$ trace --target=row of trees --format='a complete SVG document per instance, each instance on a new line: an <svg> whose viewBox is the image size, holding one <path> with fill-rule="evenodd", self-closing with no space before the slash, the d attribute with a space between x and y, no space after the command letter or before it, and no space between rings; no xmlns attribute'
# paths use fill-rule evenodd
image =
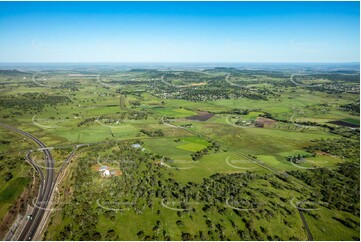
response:
<svg viewBox="0 0 361 242"><path fill-rule="evenodd" d="M163 131L159 129L153 131L142 129L139 131L150 137L163 137L164 135Z"/></svg>
<svg viewBox="0 0 361 242"><path fill-rule="evenodd" d="M204 155L208 154L209 151L214 150L216 152L218 152L220 148L220 145L218 143L211 141L211 144L209 145L205 148L199 151L194 152L196 153L191 154L192 160L195 161L201 159L203 156Z"/></svg>
<svg viewBox="0 0 361 242"><path fill-rule="evenodd" d="M30 110L39 111L40 111L46 106L56 106L57 104L64 103L70 103L71 101L68 97L64 96L57 95L53 95L42 93L38 93L34 92L36 93L26 93L15 96L13 95L3 96L0 100L0 106L4 108L13 108L15 107L21 110L26 112Z"/></svg>
<svg viewBox="0 0 361 242"><path fill-rule="evenodd" d="M356 101L358 102L352 103L341 105L341 109L342 108L348 111L352 112L352 114L354 114L359 115L360 113L360 100Z"/></svg>

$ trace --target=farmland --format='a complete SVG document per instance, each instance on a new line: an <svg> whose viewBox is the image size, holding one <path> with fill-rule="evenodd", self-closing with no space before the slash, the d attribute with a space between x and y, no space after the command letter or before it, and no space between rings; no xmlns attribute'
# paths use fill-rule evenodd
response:
<svg viewBox="0 0 361 242"><path fill-rule="evenodd" d="M0 122L31 133L52 148L56 172L60 172L60 167L75 145L81 145L63 172L53 199L52 210L40 239L53 240L306 240L310 239L299 212L302 211L314 240L359 240L360 225L359 216L359 145L359 70L333 73L331 69L322 70L316 69L258 70L230 67L186 68L114 68L97 67L86 71L82 68L43 70L23 69L0 72ZM32 142L5 129L1 129L0 148L0 218L2 227L8 229L18 214L24 214L24 209L33 197L40 183L32 167L24 161L26 150L33 149L33 159L44 166L41 155ZM104 165L117 173L106 178L99 170Z"/></svg>

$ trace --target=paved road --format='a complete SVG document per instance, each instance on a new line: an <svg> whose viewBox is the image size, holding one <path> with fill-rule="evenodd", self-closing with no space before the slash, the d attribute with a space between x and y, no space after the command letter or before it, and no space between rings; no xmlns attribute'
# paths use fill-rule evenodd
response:
<svg viewBox="0 0 361 242"><path fill-rule="evenodd" d="M31 157L32 150L31 152L31 150L26 153L26 159L34 168L39 175L40 177L40 182L41 180L40 186L39 193L42 193L43 192L44 178L44 174L40 167L35 163Z"/></svg>
<svg viewBox="0 0 361 242"><path fill-rule="evenodd" d="M299 213L304 226L306 231L307 235L309 241L313 241L313 237L308 225L308 224L304 216L302 209L299 209L299 208L302 204L306 202L307 201L304 201L300 203L299 204L297 208Z"/></svg>
<svg viewBox="0 0 361 242"><path fill-rule="evenodd" d="M167 73L165 73L165 74L161 76L161 82L162 82L167 85L172 87L179 88L179 86L178 85L174 85L165 81L164 78Z"/></svg>
<svg viewBox="0 0 361 242"><path fill-rule="evenodd" d="M32 78L32 81L39 86L46 87L48 86L40 83L39 83L35 80L36 74L34 74Z"/></svg>
<svg viewBox="0 0 361 242"><path fill-rule="evenodd" d="M78 148L86 146L89 146L89 144L79 144L77 145L76 145L72 152L69 155L63 163L63 164L60 169L60 170L57 175L55 181L56 182L58 182L59 178L59 177L62 173L66 166L74 155Z"/></svg>
<svg viewBox="0 0 361 242"><path fill-rule="evenodd" d="M226 79L225 78L226 82L227 82L232 86L236 86L241 87L243 86L234 83L228 80L230 75L231 74L227 74Z"/></svg>
<svg viewBox="0 0 361 242"><path fill-rule="evenodd" d="M226 79L225 77L225 81L231 85L231 86L235 86L240 87L245 89L249 89L250 88L245 85L241 85L234 83L230 81L229 80L230 74L227 74Z"/></svg>
<svg viewBox="0 0 361 242"><path fill-rule="evenodd" d="M321 84L307 85L295 82L293 79L295 75L296 74L292 74L290 78L290 81L297 86L308 87L315 87L323 85ZM303 74L298 74L298 76L302 75Z"/></svg>
<svg viewBox="0 0 361 242"><path fill-rule="evenodd" d="M1 128L2 127L21 134L29 138L35 142L40 148L43 148L43 152L45 157L46 165L46 176L45 180L43 179L41 186L41 190L38 195L36 205L32 213L32 220L28 220L18 240L32 240L37 230L45 212L52 194L54 186L54 161L50 152L47 148L45 144L38 139L32 135L28 133L13 127L0 123ZM27 153L27 158L32 164L39 173L39 174L43 174L42 173L39 167L38 168Z"/></svg>

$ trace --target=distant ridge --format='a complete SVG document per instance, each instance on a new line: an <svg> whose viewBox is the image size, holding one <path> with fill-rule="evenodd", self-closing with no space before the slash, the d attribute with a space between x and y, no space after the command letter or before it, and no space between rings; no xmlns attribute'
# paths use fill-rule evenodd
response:
<svg viewBox="0 0 361 242"><path fill-rule="evenodd" d="M0 70L0 74L10 76L14 76L27 74L29 73L19 71L15 69L11 70Z"/></svg>

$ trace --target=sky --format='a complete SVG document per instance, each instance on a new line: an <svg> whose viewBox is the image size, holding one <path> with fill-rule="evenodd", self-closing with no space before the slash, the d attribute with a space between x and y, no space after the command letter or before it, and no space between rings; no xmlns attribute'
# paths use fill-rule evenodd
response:
<svg viewBox="0 0 361 242"><path fill-rule="evenodd" d="M0 2L0 62L6 63L17 62L154 62L323 62L360 62L360 2L354 2Z"/></svg>

